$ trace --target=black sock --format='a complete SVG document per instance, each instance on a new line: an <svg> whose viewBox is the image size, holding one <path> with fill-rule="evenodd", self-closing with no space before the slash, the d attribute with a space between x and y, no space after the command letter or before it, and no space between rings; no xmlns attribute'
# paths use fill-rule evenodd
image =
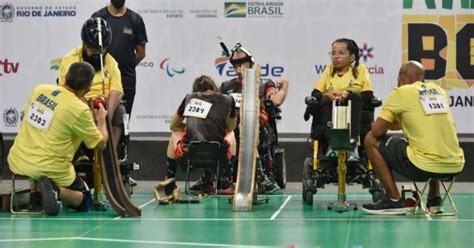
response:
<svg viewBox="0 0 474 248"><path fill-rule="evenodd" d="M176 164L176 160L172 159L167 157L167 178L175 178L177 166Z"/></svg>

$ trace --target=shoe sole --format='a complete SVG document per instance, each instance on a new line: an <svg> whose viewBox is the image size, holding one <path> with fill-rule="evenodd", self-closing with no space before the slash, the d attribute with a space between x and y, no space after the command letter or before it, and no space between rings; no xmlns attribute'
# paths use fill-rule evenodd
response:
<svg viewBox="0 0 474 248"><path fill-rule="evenodd" d="M41 177L38 181L38 187L39 187L42 199L42 203L43 209L46 213L46 214L55 216L59 214L59 207L55 194L53 190L52 182L48 178L44 177Z"/></svg>
<svg viewBox="0 0 474 248"><path fill-rule="evenodd" d="M436 214L442 214L444 211L443 207L435 206L437 207L431 206L433 207L428 207L428 209L431 213Z"/></svg>
<svg viewBox="0 0 474 248"><path fill-rule="evenodd" d="M369 214L378 215L404 215L408 213L410 209L406 208L388 209L378 210L372 210L361 207L362 208L360 209Z"/></svg>

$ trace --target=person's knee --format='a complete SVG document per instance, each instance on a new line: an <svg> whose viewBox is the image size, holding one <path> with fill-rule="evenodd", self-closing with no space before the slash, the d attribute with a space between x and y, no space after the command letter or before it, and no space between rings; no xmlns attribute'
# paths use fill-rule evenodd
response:
<svg viewBox="0 0 474 248"><path fill-rule="evenodd" d="M119 104L116 109L113 115L112 120L112 126L116 127L117 126L122 127L124 123L124 115L126 114L126 110L124 105L123 104Z"/></svg>

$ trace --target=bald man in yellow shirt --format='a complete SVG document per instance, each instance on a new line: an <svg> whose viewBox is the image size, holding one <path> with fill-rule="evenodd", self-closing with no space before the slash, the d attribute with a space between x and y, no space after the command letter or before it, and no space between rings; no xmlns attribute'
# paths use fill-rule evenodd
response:
<svg viewBox="0 0 474 248"><path fill-rule="evenodd" d="M399 174L412 180L425 181L432 177L448 177L453 176L461 172L465 162L463 150L459 145L455 124L450 110L446 93L439 85L429 82L424 82L424 68L419 62L410 61L401 66L398 78L398 87L393 90L388 97L379 115L365 139L364 143L368 157L385 189L386 197L374 204L363 204L362 210L371 214L402 214L407 212L391 171L394 170ZM427 206L431 211L440 211L441 198L439 192L439 181L431 181ZM393 130L401 129L406 139L395 136L386 136L388 129Z"/></svg>
<svg viewBox="0 0 474 248"><path fill-rule="evenodd" d="M88 148L101 150L105 148L108 138L105 119L107 112L101 104L94 114L97 124L94 123L93 115L87 104L80 99L90 90L95 69L90 64L83 62L76 62L71 65L67 73L64 86L48 85L38 85L33 91L24 110L25 114L19 131L8 156L9 169L15 174L28 176L39 183L31 185L32 192L31 197L41 199L42 207L48 215L55 215L59 214L58 198L62 201L64 206L80 211L86 211L91 207L92 201L88 187L75 172L74 167L71 162L75 152L82 141ZM36 188L39 188L39 196Z"/></svg>

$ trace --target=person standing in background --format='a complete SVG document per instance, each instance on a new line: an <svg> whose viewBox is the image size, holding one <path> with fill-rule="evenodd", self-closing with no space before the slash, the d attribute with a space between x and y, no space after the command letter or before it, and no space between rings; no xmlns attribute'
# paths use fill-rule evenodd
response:
<svg viewBox="0 0 474 248"><path fill-rule="evenodd" d="M92 17L100 17L106 20L109 24L112 30L112 41L108 48L109 53L113 56L118 63L121 74L124 93L123 99L126 100L126 111L130 116L132 109L136 92L136 65L146 57L146 43L148 42L146 30L144 22L141 16L137 13L125 6L125 0L111 0L107 6L93 13Z"/></svg>

